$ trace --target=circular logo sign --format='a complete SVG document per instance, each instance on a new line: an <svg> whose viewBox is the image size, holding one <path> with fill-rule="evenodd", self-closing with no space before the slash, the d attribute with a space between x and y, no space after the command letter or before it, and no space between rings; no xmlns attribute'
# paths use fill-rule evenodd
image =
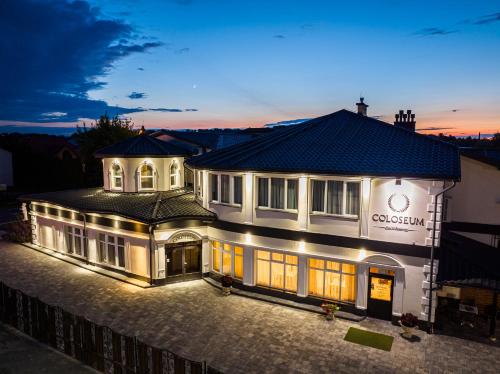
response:
<svg viewBox="0 0 500 374"><path fill-rule="evenodd" d="M403 194L398 194L394 193L389 197L388 201L388 205L391 210L395 212L400 213L404 212L408 209L410 205L410 201L407 195Z"/></svg>

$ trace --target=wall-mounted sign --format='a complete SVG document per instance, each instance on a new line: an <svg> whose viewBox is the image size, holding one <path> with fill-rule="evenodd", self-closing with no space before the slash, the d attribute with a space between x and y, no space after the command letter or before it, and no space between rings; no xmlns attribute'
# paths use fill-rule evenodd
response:
<svg viewBox="0 0 500 374"><path fill-rule="evenodd" d="M387 199L387 206L389 209L390 213L373 213L371 217L372 221L375 222L385 224L382 226L373 226L375 227L382 228L386 230L391 230L408 232L411 231L417 231L411 226L424 226L424 218L411 216L404 214L410 206L410 199L405 193L392 193Z"/></svg>

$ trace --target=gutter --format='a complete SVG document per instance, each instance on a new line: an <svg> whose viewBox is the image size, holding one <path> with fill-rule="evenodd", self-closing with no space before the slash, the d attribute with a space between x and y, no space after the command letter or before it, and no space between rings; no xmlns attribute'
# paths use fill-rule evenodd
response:
<svg viewBox="0 0 500 374"><path fill-rule="evenodd" d="M434 196L433 226L432 233L431 253L430 274L430 288L429 309L427 323L428 329L428 333L433 334L433 324L431 320L432 316L433 298L433 281L434 271L435 249L436 221L437 215L437 211L438 197L456 186L456 181L453 181L452 186L446 187L435 195ZM441 215L443 212L441 210ZM442 218L441 223L442 225Z"/></svg>

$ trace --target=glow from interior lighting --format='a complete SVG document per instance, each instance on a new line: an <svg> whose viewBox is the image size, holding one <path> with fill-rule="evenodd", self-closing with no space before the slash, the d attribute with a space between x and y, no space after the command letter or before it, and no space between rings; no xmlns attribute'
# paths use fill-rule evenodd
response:
<svg viewBox="0 0 500 374"><path fill-rule="evenodd" d="M246 244L252 244L252 235L250 233L246 233L245 236L245 240Z"/></svg>
<svg viewBox="0 0 500 374"><path fill-rule="evenodd" d="M299 242L299 246L298 249L300 253L305 253L306 251L305 242L306 241L302 240Z"/></svg>

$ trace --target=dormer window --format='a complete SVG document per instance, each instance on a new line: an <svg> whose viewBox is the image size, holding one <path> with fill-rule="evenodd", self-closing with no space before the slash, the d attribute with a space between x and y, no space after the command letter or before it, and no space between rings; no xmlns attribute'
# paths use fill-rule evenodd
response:
<svg viewBox="0 0 500 374"><path fill-rule="evenodd" d="M179 185L179 167L177 161L173 161L170 167L170 186L171 188L180 186Z"/></svg>
<svg viewBox="0 0 500 374"><path fill-rule="evenodd" d="M122 169L118 163L114 163L112 166L111 173L111 189L116 190L122 190L123 188L123 174Z"/></svg>
<svg viewBox="0 0 500 374"><path fill-rule="evenodd" d="M154 189L154 173L153 166L149 164L146 163L141 166L140 171L140 186L141 190L150 190Z"/></svg>

